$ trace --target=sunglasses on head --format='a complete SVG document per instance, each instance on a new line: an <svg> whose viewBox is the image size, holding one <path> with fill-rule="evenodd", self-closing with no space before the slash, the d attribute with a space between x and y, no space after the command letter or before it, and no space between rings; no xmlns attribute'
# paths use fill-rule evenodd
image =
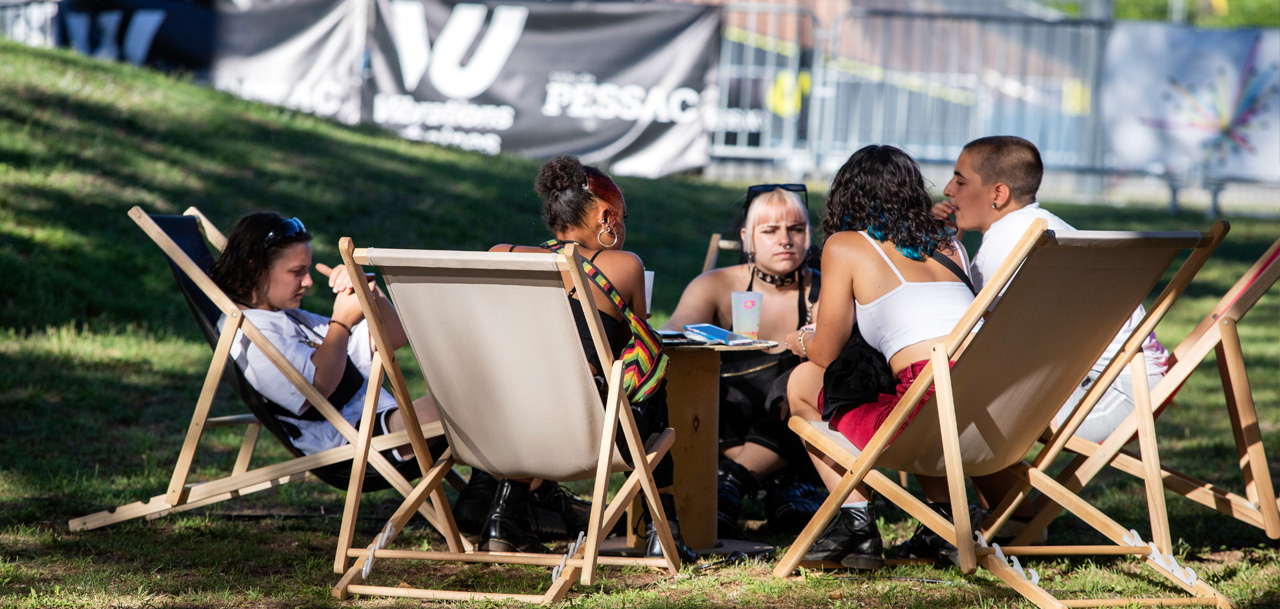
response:
<svg viewBox="0 0 1280 609"><path fill-rule="evenodd" d="M281 221L272 231L268 233L264 240L264 246L269 248L275 244L295 236L306 231L304 224L296 217Z"/></svg>
<svg viewBox="0 0 1280 609"><path fill-rule="evenodd" d="M804 184L794 183L788 184L761 184L748 187L748 193L744 205L744 210L748 209L754 199L763 194L779 189L800 193L802 199L806 207L808 206L807 193L807 189Z"/></svg>

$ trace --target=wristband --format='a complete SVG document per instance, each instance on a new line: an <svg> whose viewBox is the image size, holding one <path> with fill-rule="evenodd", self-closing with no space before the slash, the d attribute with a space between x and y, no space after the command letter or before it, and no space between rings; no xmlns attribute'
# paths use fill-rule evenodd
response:
<svg viewBox="0 0 1280 609"><path fill-rule="evenodd" d="M344 323L335 319L331 319L328 324L337 324L347 331L349 336L352 336L353 334L351 327Z"/></svg>

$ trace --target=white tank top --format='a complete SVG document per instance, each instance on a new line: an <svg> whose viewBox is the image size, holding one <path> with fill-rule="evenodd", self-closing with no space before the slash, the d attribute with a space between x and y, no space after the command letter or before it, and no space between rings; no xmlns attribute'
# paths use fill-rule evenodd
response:
<svg viewBox="0 0 1280 609"><path fill-rule="evenodd" d="M871 303L864 305L855 301L857 326L865 340L889 359L903 348L929 339L947 335L952 331L974 299L974 295L965 284L959 281L907 282L877 242L864 232L858 232L869 241L900 281L899 285ZM961 268L968 269L969 262L962 246L953 239L953 246L959 249L963 262Z"/></svg>

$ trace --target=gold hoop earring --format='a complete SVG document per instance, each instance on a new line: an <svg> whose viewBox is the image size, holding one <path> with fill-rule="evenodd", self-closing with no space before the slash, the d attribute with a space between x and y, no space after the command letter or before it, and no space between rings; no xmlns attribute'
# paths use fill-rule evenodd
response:
<svg viewBox="0 0 1280 609"><path fill-rule="evenodd" d="M607 225L603 225L597 235L597 240L601 247L605 249L615 246L618 242L618 237ZM613 241L609 244L604 244L602 238L603 234L609 234L614 236Z"/></svg>

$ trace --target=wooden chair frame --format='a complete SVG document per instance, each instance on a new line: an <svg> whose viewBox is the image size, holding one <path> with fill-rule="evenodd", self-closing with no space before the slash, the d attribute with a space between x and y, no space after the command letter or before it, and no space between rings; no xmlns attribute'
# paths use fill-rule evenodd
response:
<svg viewBox="0 0 1280 609"><path fill-rule="evenodd" d="M743 248L740 241L735 239L724 239L720 233L713 233L710 238L706 255L704 259L704 264L701 272L705 273L715 268L719 253L724 250L739 251Z"/></svg>
<svg viewBox="0 0 1280 609"><path fill-rule="evenodd" d="M562 556L545 554L481 552L470 548L461 551L454 549L459 537L455 527L444 531L450 551L387 550L426 497L439 493L442 473L455 463L452 447L444 453L387 522L378 538L365 549L351 549L350 542L358 513L360 488L369 439L367 430L358 439L341 533L337 561L341 564L351 557L356 560L333 589L333 596L344 599L357 594L448 600L509 599L542 604L562 601L576 578L586 585L593 585L597 565L640 565L666 569L671 575L679 572L673 537L658 499L652 468L674 443L674 431L668 427L646 450L622 388L622 362L613 360L594 300L582 297L581 302L601 364L609 370L607 399L603 405L605 415L600 437L600 451L595 471L589 531ZM375 559L394 559L540 565L554 568L552 585L543 595L454 591L366 585L365 580ZM600 556L600 544L642 489L664 550L664 558L639 558ZM615 432L621 426L634 467L614 499L606 504L607 483L615 452ZM567 274L578 294L588 294L591 288L582 270L576 247L572 244L564 254L554 255L558 271ZM340 240L340 250L349 272L356 277L370 262L367 249L356 249L350 238ZM382 315L372 307L367 286L359 286L356 293L377 336L385 336ZM464 273L469 264L502 269L509 277L521 272L512 267L502 267L504 254L485 254L493 260L464 261L449 269ZM387 367L394 393L403 392L404 380L398 366ZM362 413L367 423L375 413L377 396L372 394ZM414 446L420 460L425 447ZM453 522L445 509L446 521Z"/></svg>
<svg viewBox="0 0 1280 609"><path fill-rule="evenodd" d="M310 470L352 459L356 454L354 444L358 433L317 390L241 312L238 307L144 210L136 206L127 213L165 254L228 318L222 329L166 493L144 502L137 502L71 520L70 530L88 530L140 517L151 519L212 504L305 478ZM263 425L253 414L218 417L209 416L215 394L230 360L228 355L237 331L241 330L348 441L344 446L249 470ZM244 424L246 430L231 471L221 478L200 482L189 481L204 430ZM409 425L406 431L378 437L371 443L375 450L383 450L410 442L422 442L424 432L433 437L442 434L439 423L422 429ZM409 494L413 485L378 452L371 456L372 465L399 492ZM205 238L220 251L225 248L226 238L198 209L191 207L183 214L195 217ZM424 506L421 513L440 529L443 525L432 508Z"/></svg>
<svg viewBox="0 0 1280 609"><path fill-rule="evenodd" d="M1243 496L1168 467L1160 468L1165 489L1263 530L1272 539L1280 539L1280 497L1276 493L1262 443L1256 410L1246 371L1237 326L1239 322L1280 278L1280 239L1277 239L1173 351L1176 361L1161 381L1151 391L1152 403L1157 405L1156 416L1172 404L1176 393L1211 351L1215 353L1245 489ZM1140 455L1122 448L1133 440L1138 429L1135 412L1100 444L1072 436L1065 447L1075 455L1057 481L1077 493L1108 465L1131 475L1141 477L1146 474ZM1036 500L1040 511L1014 543L1024 543L1045 529L1062 510L1047 497Z"/></svg>
<svg viewBox="0 0 1280 609"><path fill-rule="evenodd" d="M793 417L788 424L817 453L828 457L846 470L836 488L775 568L773 575L781 578L794 571L857 484L865 482L937 534L958 547L960 569L969 574L981 565L1039 607L1188 604L1231 607L1233 602L1172 560L1171 545L1158 472L1159 463L1150 398L1144 380L1141 341L1178 297L1227 231L1222 222L1195 243L1193 252L1100 379L1032 463L1018 462L1013 465L1020 480L976 536L966 508L968 501L965 488L966 460L962 453L949 360L963 361L965 354L955 355L1034 249L1051 238L1043 220L1034 223L949 336L932 346L930 361L860 454L843 437L820 424ZM1135 372L1135 389L1143 460L1147 465L1147 497L1154 542L1149 544L1062 485L1044 471L1125 364ZM1192 598L1060 600L1038 585L1038 576L1023 569L1016 557L1045 555L1130 555L1142 557L1148 566L1188 593ZM879 459L931 384L935 386L939 436L954 519L953 524L876 469ZM1100 546L1036 546L988 547L985 540L991 539L1033 487L1080 517L1115 545ZM1056 411L1057 405L1039 404L1042 409Z"/></svg>

